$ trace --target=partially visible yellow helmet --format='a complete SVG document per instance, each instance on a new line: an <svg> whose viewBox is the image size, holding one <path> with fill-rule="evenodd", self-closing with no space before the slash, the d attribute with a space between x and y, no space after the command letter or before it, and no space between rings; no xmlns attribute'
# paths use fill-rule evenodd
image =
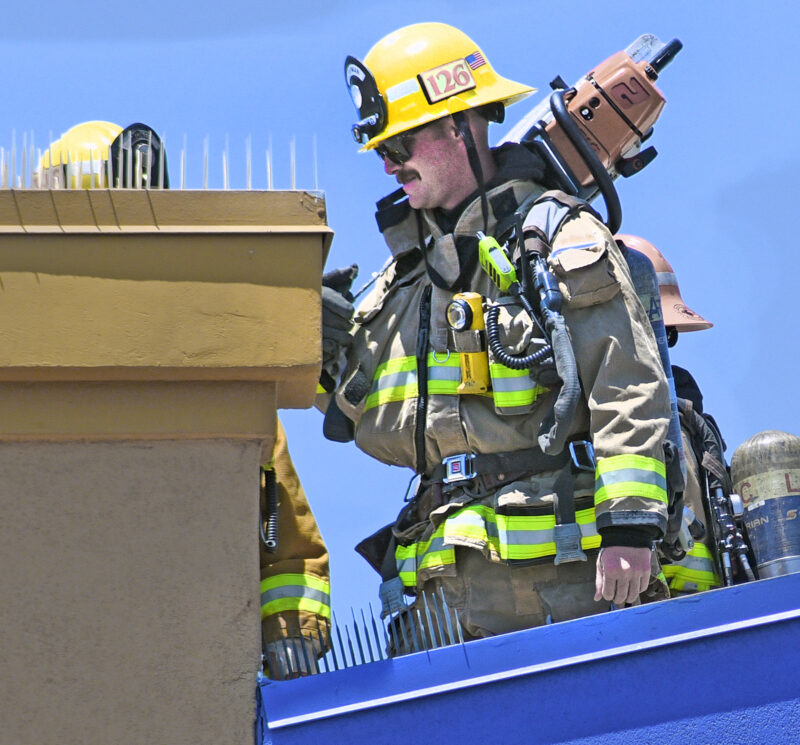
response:
<svg viewBox="0 0 800 745"><path fill-rule="evenodd" d="M49 146L40 159L36 173L39 188L169 188L165 149L162 141L152 128L139 122L130 125L124 129L114 123L103 121L88 121L72 127Z"/></svg>
<svg viewBox="0 0 800 745"><path fill-rule="evenodd" d="M104 188L109 186L111 169L109 159L111 145L123 130L120 126L107 121L91 121L75 125L51 144L41 157L37 170L38 185L43 188Z"/></svg>
<svg viewBox="0 0 800 745"><path fill-rule="evenodd" d="M404 27L381 39L368 53L363 63L351 56L345 60L345 78L360 119L352 128L355 139L363 146L362 151L373 149L383 140L448 115L494 103L509 105L534 93L535 89L499 76L476 43L460 30L443 23L421 23Z"/></svg>

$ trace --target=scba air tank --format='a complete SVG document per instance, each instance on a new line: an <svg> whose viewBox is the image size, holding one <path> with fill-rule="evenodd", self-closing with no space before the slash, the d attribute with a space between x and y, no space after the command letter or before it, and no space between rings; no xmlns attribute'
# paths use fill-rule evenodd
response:
<svg viewBox="0 0 800 745"><path fill-rule="evenodd" d="M744 509L744 521L755 557L760 578L768 578L800 571L800 437L779 431L769 430L758 433L742 444L734 453L731 464L734 491L741 496Z"/></svg>

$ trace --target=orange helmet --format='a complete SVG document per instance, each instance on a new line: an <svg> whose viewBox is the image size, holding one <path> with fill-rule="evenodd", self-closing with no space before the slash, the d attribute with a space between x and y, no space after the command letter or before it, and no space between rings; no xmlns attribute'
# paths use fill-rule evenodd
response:
<svg viewBox="0 0 800 745"><path fill-rule="evenodd" d="M616 238L629 248L638 251L647 257L653 265L656 272L659 286L664 324L668 327L673 326L679 332L697 331L710 328L714 325L705 319L687 306L683 301L679 288L677 279L672 267L659 250L647 241L639 237L630 235L617 235Z"/></svg>

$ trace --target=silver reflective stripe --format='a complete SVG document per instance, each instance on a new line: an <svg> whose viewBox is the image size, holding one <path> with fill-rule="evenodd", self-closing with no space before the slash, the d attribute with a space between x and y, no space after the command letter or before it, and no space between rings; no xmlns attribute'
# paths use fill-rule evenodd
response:
<svg viewBox="0 0 800 745"><path fill-rule="evenodd" d="M505 544L517 546L536 545L555 542L554 531L551 527L544 529L533 529L507 530L504 534ZM586 524L578 524L583 538L592 537L598 535L595 523L593 522Z"/></svg>
<svg viewBox="0 0 800 745"><path fill-rule="evenodd" d="M494 391L504 393L527 391L532 390L536 385L532 379L527 375L522 376L504 377L492 376L492 384Z"/></svg>
<svg viewBox="0 0 800 745"><path fill-rule="evenodd" d="M437 365L428 367L428 380L440 380L457 382L461 382L461 370L460 366L441 366Z"/></svg>
<svg viewBox="0 0 800 745"><path fill-rule="evenodd" d="M380 390L385 390L391 388L407 387L412 385L416 385L417 381L417 374L415 370L404 372L386 373L373 380L371 392L374 393Z"/></svg>
<svg viewBox="0 0 800 745"><path fill-rule="evenodd" d="M261 605L264 606L273 601L286 598L307 598L316 601L325 605L330 605L330 595L317 589L302 585L283 585L285 586L276 587L261 593Z"/></svg>
<svg viewBox="0 0 800 745"><path fill-rule="evenodd" d="M623 468L606 472L599 475L596 480L596 492L602 487L609 486L615 484L629 482L634 482L642 484L649 484L660 488L665 491L667 490L666 478L657 472L650 470L634 468Z"/></svg>
<svg viewBox="0 0 800 745"><path fill-rule="evenodd" d="M421 564L425 556L428 554L440 552L446 550L452 550L452 546L445 543L443 536L439 536L432 539L429 546L423 552L411 556L407 556L396 560L397 567L399 572L415 572L419 564ZM400 547L400 551L412 549L421 545L417 543L410 546L406 549Z"/></svg>
<svg viewBox="0 0 800 745"><path fill-rule="evenodd" d="M693 556L691 554L687 554L684 558L679 561L675 562L674 566L696 571L705 572L713 574L714 565L712 560L708 558Z"/></svg>
<svg viewBox="0 0 800 745"><path fill-rule="evenodd" d="M660 286L677 286L678 284L677 279L675 274L671 272L657 272L656 274L659 287Z"/></svg>

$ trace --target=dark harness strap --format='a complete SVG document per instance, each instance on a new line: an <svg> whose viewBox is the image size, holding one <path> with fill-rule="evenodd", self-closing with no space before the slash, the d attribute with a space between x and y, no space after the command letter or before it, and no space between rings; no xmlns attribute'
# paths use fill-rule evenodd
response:
<svg viewBox="0 0 800 745"><path fill-rule="evenodd" d="M500 453L475 454L470 460L473 470L479 474L495 474L520 472L535 473L550 470L557 470L564 467L570 460L570 452L566 449L556 455L546 455L538 448L531 448L522 450ZM442 483L446 474L446 469L444 464L439 464L425 479L425 483Z"/></svg>

